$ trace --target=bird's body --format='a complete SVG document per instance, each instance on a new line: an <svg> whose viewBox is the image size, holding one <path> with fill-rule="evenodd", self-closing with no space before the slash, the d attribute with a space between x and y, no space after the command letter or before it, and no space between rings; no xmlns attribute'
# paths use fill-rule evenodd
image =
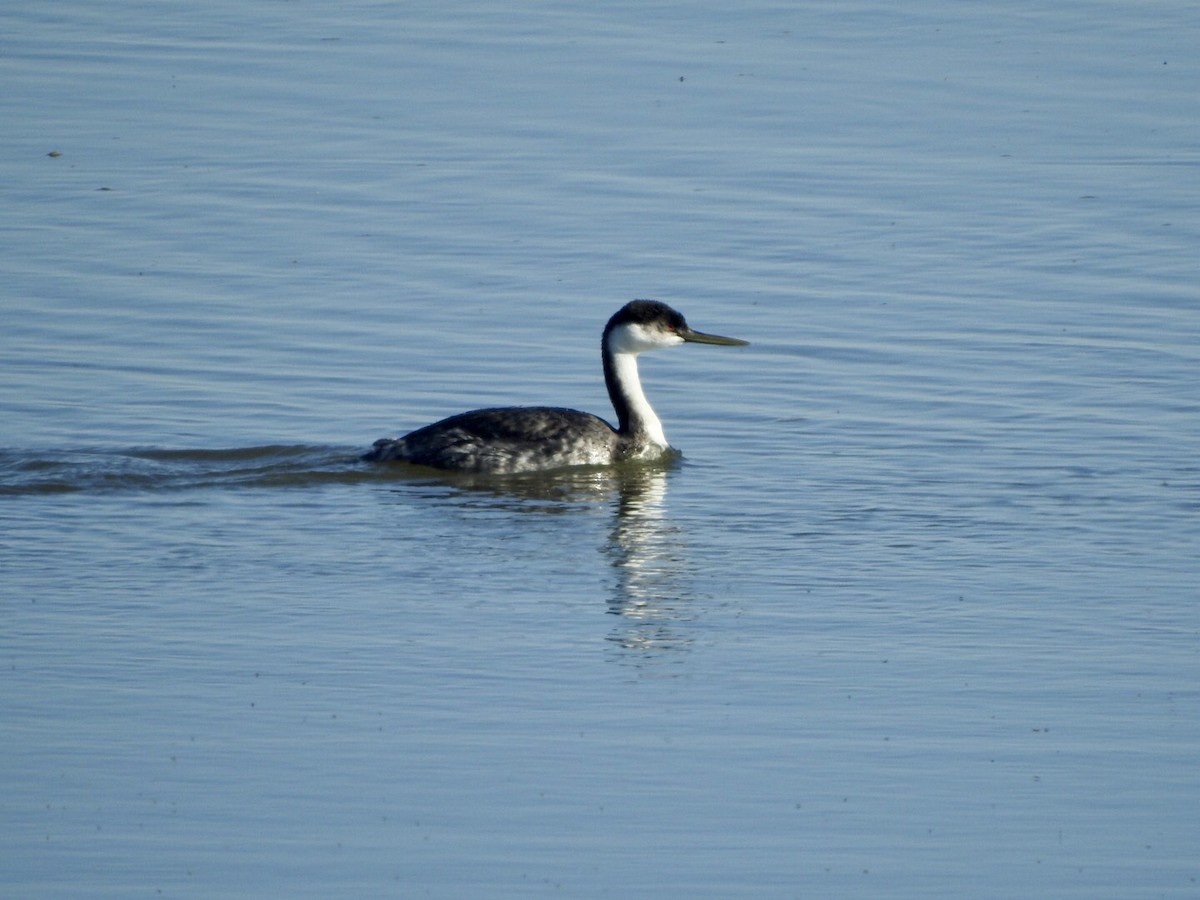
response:
<svg viewBox="0 0 1200 900"><path fill-rule="evenodd" d="M475 410L452 416L400 437L380 439L363 458L369 461L403 461L413 464L458 471L504 474L540 471L580 465L607 465L628 460L660 458L672 452L659 421L641 389L636 360L640 352L690 342L743 346L745 341L694 332L679 313L658 301L637 300L626 305L609 320L602 337L602 354L606 385L619 421L616 428L597 416L575 410L551 407L510 407Z"/></svg>
<svg viewBox="0 0 1200 900"><path fill-rule="evenodd" d="M369 455L373 459L401 459L411 463L452 470L502 473L545 470L575 465L603 465L615 459L620 436L606 421L590 414L570 409L543 407L509 407L477 410L456 415L413 432L403 438L378 442Z"/></svg>

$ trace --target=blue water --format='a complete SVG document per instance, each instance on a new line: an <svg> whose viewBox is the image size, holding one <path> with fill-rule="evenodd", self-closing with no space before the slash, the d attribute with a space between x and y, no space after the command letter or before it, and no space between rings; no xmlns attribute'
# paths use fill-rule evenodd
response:
<svg viewBox="0 0 1200 900"><path fill-rule="evenodd" d="M1200 16L1186 3L675 4L445 5L68 3L0 14L0 610L0 894L17 897L963 897L1194 898L1200 876L1200 596ZM610 415L597 355L603 321L633 296L669 301L698 329L749 339L747 349L686 347L644 358L646 388L683 460L662 468L502 480L445 478L357 461L372 441L478 405L553 403Z"/></svg>

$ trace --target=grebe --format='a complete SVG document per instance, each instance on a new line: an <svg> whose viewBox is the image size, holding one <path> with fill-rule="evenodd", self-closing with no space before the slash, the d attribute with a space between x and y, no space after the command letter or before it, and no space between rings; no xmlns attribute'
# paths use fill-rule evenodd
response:
<svg viewBox="0 0 1200 900"><path fill-rule="evenodd" d="M691 330L681 314L655 300L633 300L609 319L599 345L609 397L617 414L617 428L595 415L554 407L508 407L460 413L399 438L380 438L362 459L369 461L398 460L441 469L502 474L536 472L570 466L602 466L627 460L650 460L666 455L671 447L637 377L637 353L685 343L716 343L735 348L749 342Z"/></svg>
<svg viewBox="0 0 1200 900"><path fill-rule="evenodd" d="M457 414L398 438L380 438L362 458L367 461L399 461L457 471L504 474L541 471L577 465L606 465L627 460L660 458L671 452L660 421L644 395L638 375L637 356L645 351L691 343L739 346L749 342L693 331L679 312L656 300L634 300L612 315L603 332L601 347L606 386L618 420L617 429L599 417L575 410L549 407L515 407L483 409Z"/></svg>

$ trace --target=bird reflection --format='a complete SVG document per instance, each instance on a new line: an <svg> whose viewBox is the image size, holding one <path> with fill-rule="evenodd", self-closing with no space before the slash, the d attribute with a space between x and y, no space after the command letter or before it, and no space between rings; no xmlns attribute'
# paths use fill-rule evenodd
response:
<svg viewBox="0 0 1200 900"><path fill-rule="evenodd" d="M587 468L551 473L534 473L500 477L485 475L420 471L388 473L388 480L405 486L404 497L420 497L464 509L504 510L517 515L560 516L586 510L610 510L611 522L598 548L613 574L606 601L606 612L618 620L604 637L620 661L640 666L679 659L694 643L687 624L695 620L696 587L688 557L684 530L671 516L666 501L668 474L680 464L677 456L665 460L620 466Z"/></svg>
<svg viewBox="0 0 1200 900"><path fill-rule="evenodd" d="M613 523L606 548L616 577L607 610L622 620L607 639L635 663L666 660L671 654L691 648L692 640L680 626L690 618L690 587L685 575L687 568L683 530L670 521L666 505L667 472L665 467L639 467L622 477Z"/></svg>

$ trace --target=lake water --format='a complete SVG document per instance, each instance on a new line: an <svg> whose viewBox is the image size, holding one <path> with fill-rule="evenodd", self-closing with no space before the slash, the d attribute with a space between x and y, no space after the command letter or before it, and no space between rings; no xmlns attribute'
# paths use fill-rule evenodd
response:
<svg viewBox="0 0 1200 900"><path fill-rule="evenodd" d="M1186 2L646 3L234 3L66 2L0 11L0 605L0 895L15 897L484 897L1197 898L1200 883L1200 14ZM647 390L684 460L670 467L497 481L457 479L356 461L372 441L474 406L560 404L610 415L596 352L603 321L634 296L671 302L699 329L749 339L749 348L687 347L643 359Z"/></svg>

